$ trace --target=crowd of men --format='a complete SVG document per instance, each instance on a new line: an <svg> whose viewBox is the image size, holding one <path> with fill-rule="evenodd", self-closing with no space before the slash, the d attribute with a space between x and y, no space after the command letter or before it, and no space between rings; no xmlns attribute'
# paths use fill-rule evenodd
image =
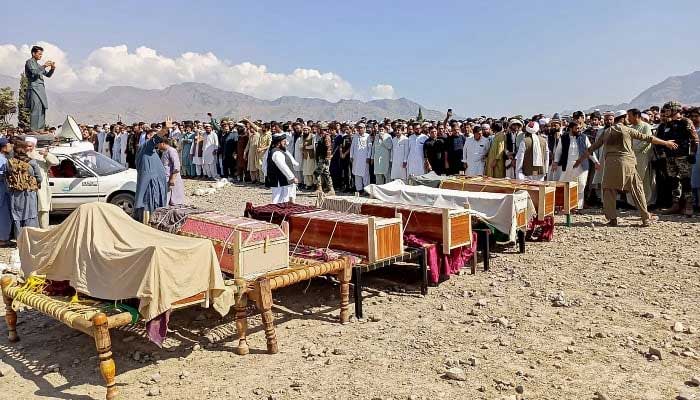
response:
<svg viewBox="0 0 700 400"><path fill-rule="evenodd" d="M664 212L691 215L699 210L700 166L698 148L698 131L700 127L700 108L686 107L674 101L642 111L637 109L612 112L576 112L569 116L538 114L526 119L521 116L496 118L483 117L455 119L449 109L444 121L388 120L379 121L363 119L355 122L290 121L284 122L223 119L219 121L209 114L206 121L186 121L162 123L117 123L80 127L83 140L92 144L95 150L126 167L136 168L139 151L159 132L167 132L156 146L161 152L168 148L169 185L177 177L206 180L228 179L233 182L277 188L275 201L294 199L296 188L326 192L361 192L370 183L381 184L433 172L439 175L467 174L521 179L578 181L581 194L579 207L596 206L605 198L604 175L615 182L615 190L608 193L608 207L640 206L640 200L654 208L665 208ZM632 165L636 176L635 183L625 176L616 177L604 164L613 156L625 157L627 167L615 166L622 170ZM626 137L608 135L605 146L600 142L604 133L616 127L625 127ZM0 207L11 195L4 177L0 184L6 194L0 201ZM9 164L0 150L0 178ZM33 161L47 157L33 151ZM17 133L9 129L0 136L9 137ZM178 180L178 201L182 201L181 184ZM295 186L281 194L279 187ZM616 214L605 212L611 220Z"/></svg>

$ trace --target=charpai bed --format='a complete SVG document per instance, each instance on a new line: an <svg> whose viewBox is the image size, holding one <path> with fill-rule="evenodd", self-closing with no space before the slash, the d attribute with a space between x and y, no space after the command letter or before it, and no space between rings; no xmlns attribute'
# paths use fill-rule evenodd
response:
<svg viewBox="0 0 700 400"><path fill-rule="evenodd" d="M99 360L99 370L106 384L106 399L110 400L116 398L118 394L116 386L116 367L113 356L110 330L137 323L140 316L135 309L122 304L115 306L113 301L94 299L82 297L81 301L76 302L74 296L47 295L41 287L32 287L27 282L22 283L6 275L0 282L6 312L5 319L8 330L8 340L13 343L19 341L19 336L17 330L17 313L15 309L18 303L28 306L45 315L64 324L72 329L77 330L94 338ZM193 306L209 307L210 298L208 292L204 291L172 303L171 311ZM231 290L239 294L243 292L243 288L238 287L231 282ZM29 278L30 282L38 278Z"/></svg>
<svg viewBox="0 0 700 400"><path fill-rule="evenodd" d="M282 208L273 204L258 216L261 220L200 210L190 207L167 207L156 210L150 222L152 227L179 235L210 240L220 261L222 271L233 278L245 290L234 306L239 339L238 354L248 354L248 347L246 338L247 324L247 300L253 301L261 314L267 341L268 353L278 353L278 348L271 311L273 290L324 275L334 275L340 283L340 322L347 322L349 318L349 284L353 259L328 252L308 251L298 248L299 254L290 256L288 225L285 214L274 210L300 210L304 208L290 206ZM270 223L265 220L272 220L280 224Z"/></svg>

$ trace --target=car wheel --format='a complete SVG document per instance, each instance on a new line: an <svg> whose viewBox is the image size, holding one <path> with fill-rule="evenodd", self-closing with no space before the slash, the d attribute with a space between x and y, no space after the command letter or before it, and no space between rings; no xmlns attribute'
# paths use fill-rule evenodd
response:
<svg viewBox="0 0 700 400"><path fill-rule="evenodd" d="M115 205L123 209L128 215L132 216L134 211L135 197L133 194L127 193L121 193L114 196L110 201L110 203Z"/></svg>

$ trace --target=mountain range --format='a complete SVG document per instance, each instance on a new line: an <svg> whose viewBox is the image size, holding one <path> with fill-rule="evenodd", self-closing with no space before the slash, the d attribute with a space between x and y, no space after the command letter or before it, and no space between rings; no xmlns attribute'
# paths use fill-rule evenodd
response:
<svg viewBox="0 0 700 400"><path fill-rule="evenodd" d="M426 120L440 120L444 118L444 113L428 109L415 102L405 98L364 101L356 100L341 100L333 103L322 99L287 96L272 100L263 100L237 92L221 90L207 84L190 82L173 85L163 89L149 90L126 86L115 86L98 93L81 91L69 92L48 92L50 105L46 121L51 125L61 124L67 115L71 115L80 123L101 123L119 120L127 122L162 120L168 114L179 120L197 119L204 120L208 111L219 117L227 116L237 118L248 116L256 119L285 121L299 118L318 120L357 120L363 117L372 119L391 118L415 118L420 107ZM597 105L587 109L613 110L635 108L644 109L654 105L661 105L668 100L676 100L685 105L700 105L700 70L687 75L670 77L644 91L627 103ZM0 74L0 87L8 86L17 91L20 79Z"/></svg>
<svg viewBox="0 0 700 400"><path fill-rule="evenodd" d="M686 75L669 77L645 90L631 100L630 102L613 105L609 104L603 104L592 107L586 111L589 112L598 109L602 111L607 110L617 110L635 108L642 110L654 105L662 106L665 102L673 100L679 101L684 105L700 105L700 71L696 71Z"/></svg>
<svg viewBox="0 0 700 400"><path fill-rule="evenodd" d="M167 114L178 120L206 119L206 113L210 112L217 117L229 117L238 118L249 116L255 119L285 121L299 118L332 121L358 120L364 116L370 119L395 118L416 118L420 107L425 119L444 119L444 113L428 109L417 103L405 98L364 101L356 100L341 100L336 103L321 99L286 96L273 100L263 100L237 92L221 90L207 84L190 82L172 85L163 89L149 90L128 86L113 86L99 93L89 92L56 92L48 91L49 105L46 122L51 125L61 124L67 115L71 115L80 123L92 124L121 120L126 122L149 121L161 121ZM19 79L0 75L0 87L10 86L16 92L19 86Z"/></svg>

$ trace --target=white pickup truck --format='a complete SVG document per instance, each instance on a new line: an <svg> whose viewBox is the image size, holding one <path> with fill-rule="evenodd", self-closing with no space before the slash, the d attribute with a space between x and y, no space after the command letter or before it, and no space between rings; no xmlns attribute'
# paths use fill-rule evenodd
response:
<svg viewBox="0 0 700 400"><path fill-rule="evenodd" d="M49 183L52 194L52 211L58 213L69 213L82 204L96 201L112 203L122 208L127 214L132 215L134 207L137 175L136 170L127 168L105 156L94 151L88 143L88 146L51 146L48 151L59 159L59 164L50 168L49 173Z"/></svg>

